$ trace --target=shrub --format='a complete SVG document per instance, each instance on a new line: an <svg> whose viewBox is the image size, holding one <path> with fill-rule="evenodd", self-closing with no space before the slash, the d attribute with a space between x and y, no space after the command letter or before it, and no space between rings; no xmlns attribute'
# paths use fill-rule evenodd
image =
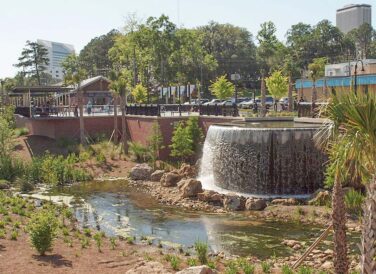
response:
<svg viewBox="0 0 376 274"><path fill-rule="evenodd" d="M95 241L99 252L101 252L102 240L103 234L99 232L97 232L93 237Z"/></svg>
<svg viewBox="0 0 376 274"><path fill-rule="evenodd" d="M271 264L265 261L263 261L262 263L261 261L261 266L263 273L271 273Z"/></svg>
<svg viewBox="0 0 376 274"><path fill-rule="evenodd" d="M80 240L82 250L83 249L89 246L90 245L89 238L85 236L83 236Z"/></svg>
<svg viewBox="0 0 376 274"><path fill-rule="evenodd" d="M5 239L6 237L6 233L4 229L0 229L0 239Z"/></svg>
<svg viewBox="0 0 376 274"><path fill-rule="evenodd" d="M116 238L114 237L112 237L108 240L110 240L111 249L114 250L117 245L116 242Z"/></svg>
<svg viewBox="0 0 376 274"><path fill-rule="evenodd" d="M282 269L282 274L294 274L294 271L287 265L283 265L281 271Z"/></svg>
<svg viewBox="0 0 376 274"><path fill-rule="evenodd" d="M10 239L14 241L16 241L18 237L18 232L15 230L14 229L11 233Z"/></svg>
<svg viewBox="0 0 376 274"><path fill-rule="evenodd" d="M96 160L98 163L99 164L105 164L106 162L106 158L103 152L101 152L101 151L97 153L96 156Z"/></svg>
<svg viewBox="0 0 376 274"><path fill-rule="evenodd" d="M181 261L179 257L174 255L173 254L170 258L170 262L171 266L174 270L178 270L180 266Z"/></svg>
<svg viewBox="0 0 376 274"><path fill-rule="evenodd" d="M180 121L175 128L173 132L172 143L170 146L171 150L171 156L182 160L186 160L191 157L194 153L193 146L193 141L189 131L188 130L183 121Z"/></svg>
<svg viewBox="0 0 376 274"><path fill-rule="evenodd" d="M238 262L239 265L242 270L243 270L244 274L253 274L255 270L255 266L249 263L247 260L243 259L239 259Z"/></svg>
<svg viewBox="0 0 376 274"><path fill-rule="evenodd" d="M193 267L191 266L196 266L197 264L197 260L194 258L188 258L187 262L188 266Z"/></svg>
<svg viewBox="0 0 376 274"><path fill-rule="evenodd" d="M312 268L303 266L299 268L297 272L299 274L313 274L314 272Z"/></svg>
<svg viewBox="0 0 376 274"><path fill-rule="evenodd" d="M345 204L348 211L353 214L360 216L362 212L362 206L364 202L365 198L363 194L353 189L350 189L345 195Z"/></svg>
<svg viewBox="0 0 376 274"><path fill-rule="evenodd" d="M54 237L55 237L58 224L57 218L55 217L54 212L50 211L42 210L33 216L29 224L28 228L31 241L32 244L43 257L46 251L52 247Z"/></svg>
<svg viewBox="0 0 376 274"><path fill-rule="evenodd" d="M28 129L24 127L25 128L16 128L14 132L15 132L15 137L24 136L29 134L29 130Z"/></svg>
<svg viewBox="0 0 376 274"><path fill-rule="evenodd" d="M154 168L155 168L156 161L159 157L159 151L164 148L163 143L163 137L161 133L160 127L157 121L153 125L152 130L152 134L148 139L148 148L149 152L150 160Z"/></svg>
<svg viewBox="0 0 376 274"><path fill-rule="evenodd" d="M234 261L230 261L227 265L225 272L227 274L237 274L238 272L238 268L235 262Z"/></svg>
<svg viewBox="0 0 376 274"><path fill-rule="evenodd" d="M207 261L208 244L200 241L196 241L194 245L196 253L197 253L198 259L202 265L206 264L208 260Z"/></svg>
<svg viewBox="0 0 376 274"><path fill-rule="evenodd" d="M133 156L136 162L144 162L148 161L150 155L149 153L149 149L145 146L137 142L128 142L129 147L129 151L132 156Z"/></svg>

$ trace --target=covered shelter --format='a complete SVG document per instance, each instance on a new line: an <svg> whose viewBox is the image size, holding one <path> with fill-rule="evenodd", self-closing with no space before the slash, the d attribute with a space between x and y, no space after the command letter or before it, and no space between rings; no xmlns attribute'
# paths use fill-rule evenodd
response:
<svg viewBox="0 0 376 274"><path fill-rule="evenodd" d="M56 85L57 86L29 86L31 87L24 86L14 87L8 95L10 104L16 107L15 113L28 117L41 116L59 115L59 113L63 113L65 109L71 105L71 97L70 93L71 89L70 87L64 87Z"/></svg>

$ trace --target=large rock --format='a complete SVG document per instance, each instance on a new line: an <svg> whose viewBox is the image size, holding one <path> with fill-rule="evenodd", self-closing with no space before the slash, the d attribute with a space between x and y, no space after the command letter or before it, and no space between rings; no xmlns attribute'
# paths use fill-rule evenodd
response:
<svg viewBox="0 0 376 274"><path fill-rule="evenodd" d="M149 165L144 163L145 164L138 164L132 168L130 174L130 178L133 180L150 180L151 175L153 171L153 170Z"/></svg>
<svg viewBox="0 0 376 274"><path fill-rule="evenodd" d="M160 182L160 181L162 177L165 173L165 171L163 170L157 170L151 174L150 180L154 182Z"/></svg>
<svg viewBox="0 0 376 274"><path fill-rule="evenodd" d="M200 193L197 194L197 196L198 200L206 202L209 202L217 204L222 204L223 202L223 195L217 192L210 190L205 190L204 192Z"/></svg>
<svg viewBox="0 0 376 274"><path fill-rule="evenodd" d="M308 203L309 205L322 206L326 206L331 204L331 195L329 191L323 190L319 190L317 191L316 191L312 198Z"/></svg>
<svg viewBox="0 0 376 274"><path fill-rule="evenodd" d="M299 203L296 199L292 198L288 198L290 199L275 199L270 203L273 205L280 205L289 206L298 205Z"/></svg>
<svg viewBox="0 0 376 274"><path fill-rule="evenodd" d="M184 198L189 197L196 197L198 193L201 193L202 191L202 185L200 181L193 179L185 179L183 180L182 180L178 183L180 191L182 195L180 195Z"/></svg>
<svg viewBox="0 0 376 274"><path fill-rule="evenodd" d="M223 201L223 205L226 210L235 211L243 210L245 205L245 201L244 198L234 193L231 193L226 195Z"/></svg>
<svg viewBox="0 0 376 274"><path fill-rule="evenodd" d="M186 164L184 162L178 171L179 175L184 178L192 178L197 177L197 170L195 166L190 166L192 165Z"/></svg>
<svg viewBox="0 0 376 274"><path fill-rule="evenodd" d="M126 272L124 273L129 274L143 274L147 273L160 274L170 274L171 272L166 269L161 263L153 261L148 262L142 261L134 266L134 267Z"/></svg>
<svg viewBox="0 0 376 274"><path fill-rule="evenodd" d="M180 271L175 274L213 274L217 273L217 271L212 269L205 265L201 265L203 266L198 266L190 267L181 271Z"/></svg>
<svg viewBox="0 0 376 274"><path fill-rule="evenodd" d="M248 210L256 211L260 211L264 210L267 206L267 204L265 200L261 199L248 198L246 201L245 205L245 209Z"/></svg>
<svg viewBox="0 0 376 274"><path fill-rule="evenodd" d="M181 176L178 174L174 172L168 172L170 173L165 173L162 177L160 181L162 186L167 187L172 187L176 186L179 181L181 180Z"/></svg>

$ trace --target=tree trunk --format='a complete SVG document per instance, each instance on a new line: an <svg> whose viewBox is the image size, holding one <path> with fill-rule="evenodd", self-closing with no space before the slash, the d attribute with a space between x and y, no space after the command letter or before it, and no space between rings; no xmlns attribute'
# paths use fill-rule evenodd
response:
<svg viewBox="0 0 376 274"><path fill-rule="evenodd" d="M114 109L114 134L113 136L115 145L116 144L118 144L118 131L119 133L118 126L118 120L117 105L118 95L114 95L113 105Z"/></svg>
<svg viewBox="0 0 376 274"><path fill-rule="evenodd" d="M123 95L121 97L121 109L122 113L121 117L122 133L122 138L123 150L124 154L128 154L128 150L127 135L126 124L125 115L126 109L125 111L126 102L125 104L126 98L126 97L127 96Z"/></svg>
<svg viewBox="0 0 376 274"><path fill-rule="evenodd" d="M315 110L316 106L315 106L317 99L317 91L316 87L315 80L314 81L312 91L311 104L312 102L311 107L311 115L314 119L315 115Z"/></svg>
<svg viewBox="0 0 376 274"><path fill-rule="evenodd" d="M341 183L336 175L333 191L332 206L333 211L332 214L332 218L334 234L333 238L334 244L334 257L333 257L335 272L337 274L344 274L348 273L348 263L347 250L346 227L346 210L344 200L344 195Z"/></svg>
<svg viewBox="0 0 376 274"><path fill-rule="evenodd" d="M293 111L293 93L292 80L291 76L289 76L289 80L288 97L288 111L291 112Z"/></svg>
<svg viewBox="0 0 376 274"><path fill-rule="evenodd" d="M266 91L264 78L262 75L261 82L261 117L265 117L266 115Z"/></svg>
<svg viewBox="0 0 376 274"><path fill-rule="evenodd" d="M78 88L78 98L79 112L79 116L80 134L80 142L83 146L86 142L85 140L84 127L84 120L83 103L83 96L80 85L79 83Z"/></svg>
<svg viewBox="0 0 376 274"><path fill-rule="evenodd" d="M361 266L361 274L371 274L376 273L376 263L374 259L376 252L376 246L375 248L376 240L376 176L367 188L367 198L364 206L363 227L361 245L361 256L360 260Z"/></svg>

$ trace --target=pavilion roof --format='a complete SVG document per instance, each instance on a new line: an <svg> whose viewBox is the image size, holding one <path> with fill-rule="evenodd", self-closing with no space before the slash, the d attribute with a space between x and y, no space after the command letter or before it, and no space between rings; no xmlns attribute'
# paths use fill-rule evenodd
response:
<svg viewBox="0 0 376 274"><path fill-rule="evenodd" d="M15 94L32 93L30 94L43 93L48 93L67 92L73 89L71 87L53 86L17 86L12 89L12 93Z"/></svg>

